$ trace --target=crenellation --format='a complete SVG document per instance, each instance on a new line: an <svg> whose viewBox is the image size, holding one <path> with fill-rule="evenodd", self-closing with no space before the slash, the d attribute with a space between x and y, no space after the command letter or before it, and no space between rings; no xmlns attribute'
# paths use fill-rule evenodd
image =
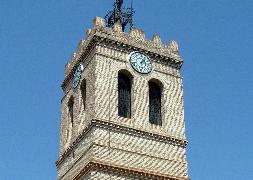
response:
<svg viewBox="0 0 253 180"><path fill-rule="evenodd" d="M105 19L95 16L92 26L86 33L86 37L80 41L71 59L65 66L65 76L62 86L64 93L62 100L62 105L59 159L56 163L59 180L78 180L88 173L89 179L103 179L107 177L115 177L115 179L127 179L130 175L142 179L169 179L174 180L188 179L188 166L185 153L187 142L185 135L184 108L182 80L180 69L183 63L179 53L178 43L172 39L165 47L159 35L155 34L151 40L146 39L144 30L132 28L129 33L123 32L121 23L117 22L110 28L106 27ZM119 102L118 73L123 71L131 78L131 117L120 117L118 110ZM161 88L161 113L162 125L157 125L150 123L150 104L149 81L158 83ZM146 74L142 74L134 70L128 59L130 53L138 51L148 56L152 64L152 71ZM75 68L78 64L82 64L84 68L78 86L74 88L72 84ZM83 104L81 84L86 81L86 105ZM72 97L74 99L73 112L73 122L70 121L69 102ZM125 174L116 174L124 171Z"/></svg>
<svg viewBox="0 0 253 180"><path fill-rule="evenodd" d="M177 42L178 41L172 40L170 41L169 41L168 45L168 49L170 49L173 53L178 54L179 54L179 46Z"/></svg>
<svg viewBox="0 0 253 180"><path fill-rule="evenodd" d="M101 39L110 39L115 40L116 43L115 46L119 47L121 46L127 49L126 44L131 43L133 50L137 51L140 47L145 53L149 54L150 51L155 52L154 57L157 58L162 54L169 57L164 58L168 61L172 60L169 58L176 59L177 63L182 64L182 61L179 55L178 44L176 41L170 41L167 47L163 45L161 39L159 35L154 35L152 40L145 39L145 33L142 29L132 28L129 34L122 31L122 27L119 22L115 24L112 29L105 27L105 20L100 17L96 17L93 21L93 27L87 31L85 40L81 40L81 44L80 42L76 53L77 56L70 59L66 66L65 75L65 79L70 74L72 70L76 63L82 61L82 55L89 44L91 44L94 37L104 37ZM96 42L96 44L100 44L100 42ZM148 46L150 48L144 48Z"/></svg>
<svg viewBox="0 0 253 180"><path fill-rule="evenodd" d="M80 55L82 54L83 48L86 42L86 40L82 39L81 39L77 47L77 54Z"/></svg>
<svg viewBox="0 0 253 180"><path fill-rule="evenodd" d="M132 28L130 32L130 35L135 38L138 38L142 40L145 40L145 34L144 30L139 29L135 28Z"/></svg>
<svg viewBox="0 0 253 180"><path fill-rule="evenodd" d="M93 21L93 28L101 28L105 27L105 19L101 17L95 17Z"/></svg>
<svg viewBox="0 0 253 180"><path fill-rule="evenodd" d="M159 35L155 34L155 36L154 34L152 40L155 44L162 45L162 43L161 39Z"/></svg>
<svg viewBox="0 0 253 180"><path fill-rule="evenodd" d="M115 32L122 33L123 31L123 30L122 26L120 22L116 22L113 27L112 30Z"/></svg>
<svg viewBox="0 0 253 180"><path fill-rule="evenodd" d="M85 34L85 38L87 39L90 35L91 37L92 29L91 28L87 30Z"/></svg>

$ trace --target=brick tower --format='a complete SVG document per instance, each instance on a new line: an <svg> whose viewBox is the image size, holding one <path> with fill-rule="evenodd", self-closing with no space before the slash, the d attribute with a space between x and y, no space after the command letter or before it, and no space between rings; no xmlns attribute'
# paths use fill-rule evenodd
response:
<svg viewBox="0 0 253 180"><path fill-rule="evenodd" d="M188 179L188 167L186 157L186 148L187 142L185 133L182 77L180 73L180 69L183 63L178 51L177 41L170 41L167 45L163 45L159 36L154 35L152 40L146 40L144 31L133 27L129 33L122 32L122 26L120 22L114 23L113 27L107 27L104 18L95 17L92 28L87 31L85 39L81 40L76 51L70 61L65 66L65 76L62 86L64 93L62 100L59 158L56 163L57 169L57 179L62 180L91 180L96 179L100 180L109 179L113 180L138 179L164 179L179 180Z"/></svg>

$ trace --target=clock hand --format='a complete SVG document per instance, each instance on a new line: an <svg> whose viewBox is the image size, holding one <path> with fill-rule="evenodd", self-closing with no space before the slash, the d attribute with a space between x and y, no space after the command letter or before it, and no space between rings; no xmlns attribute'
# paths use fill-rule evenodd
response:
<svg viewBox="0 0 253 180"><path fill-rule="evenodd" d="M145 65L146 64L144 59L141 59L143 60L139 63L143 66L143 63Z"/></svg>

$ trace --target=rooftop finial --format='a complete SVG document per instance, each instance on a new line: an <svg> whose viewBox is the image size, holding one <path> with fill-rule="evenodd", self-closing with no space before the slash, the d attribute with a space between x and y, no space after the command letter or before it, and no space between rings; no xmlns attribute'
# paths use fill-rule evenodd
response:
<svg viewBox="0 0 253 180"><path fill-rule="evenodd" d="M131 4L131 8L127 8L127 9L122 8L123 2L123 0L116 0L116 2L114 4L114 9L107 14L105 18L108 27L113 27L113 26L116 22L120 22L120 23L122 26L123 32L128 24L129 24L131 29L133 25L132 19L134 11L132 7L132 1Z"/></svg>

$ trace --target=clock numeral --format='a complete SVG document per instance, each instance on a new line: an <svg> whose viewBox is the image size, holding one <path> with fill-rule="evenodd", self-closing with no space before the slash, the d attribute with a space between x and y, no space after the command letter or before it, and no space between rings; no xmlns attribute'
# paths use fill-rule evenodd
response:
<svg viewBox="0 0 253 180"><path fill-rule="evenodd" d="M132 65L136 67L138 66L136 62L132 62Z"/></svg>
<svg viewBox="0 0 253 180"><path fill-rule="evenodd" d="M132 58L131 61L132 62L136 62L137 61L136 58Z"/></svg>

